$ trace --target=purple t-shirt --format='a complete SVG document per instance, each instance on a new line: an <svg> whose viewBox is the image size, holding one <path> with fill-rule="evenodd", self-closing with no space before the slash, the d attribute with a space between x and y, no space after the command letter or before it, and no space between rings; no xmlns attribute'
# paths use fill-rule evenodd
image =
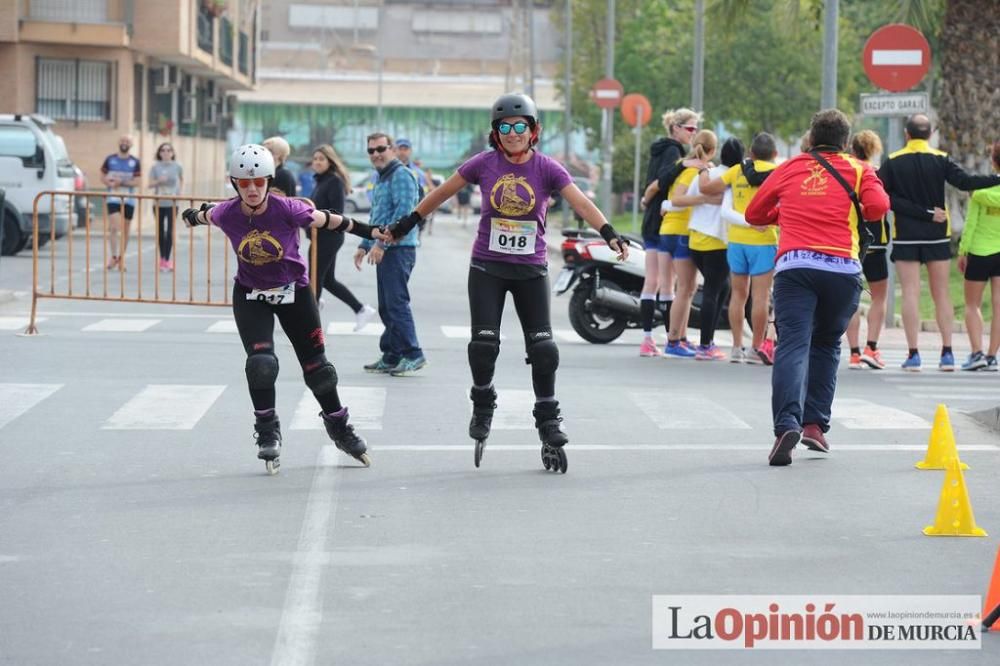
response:
<svg viewBox="0 0 1000 666"><path fill-rule="evenodd" d="M237 255L238 265L235 282L249 289L271 289L294 282L297 288L309 284L307 265L299 252L300 230L311 225L313 209L300 201L272 194L267 197L267 207L263 214L250 217L241 210L239 197L219 204L211 211L212 222L224 232L229 239Z"/></svg>
<svg viewBox="0 0 1000 666"><path fill-rule="evenodd" d="M544 239L548 201L551 194L560 191L572 182L571 176L558 161L536 151L525 164L512 164L500 151L490 150L474 156L458 168L458 172L467 182L479 184L482 195L481 217L472 253L473 258L521 264L546 264L546 247Z"/></svg>

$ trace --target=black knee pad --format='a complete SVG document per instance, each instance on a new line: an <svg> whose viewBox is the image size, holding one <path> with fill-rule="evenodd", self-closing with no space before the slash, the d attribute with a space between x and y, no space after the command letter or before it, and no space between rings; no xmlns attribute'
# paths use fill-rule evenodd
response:
<svg viewBox="0 0 1000 666"><path fill-rule="evenodd" d="M534 370L543 373L550 373L555 372L559 364L559 354L558 347L552 338L552 332L548 329L536 331L529 331L526 337L526 363L532 365Z"/></svg>
<svg viewBox="0 0 1000 666"><path fill-rule="evenodd" d="M493 372L500 347L500 334L499 329L485 328L474 328L472 332L472 339L468 346L468 356L471 369L475 372L480 371Z"/></svg>
<svg viewBox="0 0 1000 666"><path fill-rule="evenodd" d="M248 384L250 389L273 389L279 370L278 358L268 349L248 356L245 367Z"/></svg>
<svg viewBox="0 0 1000 666"><path fill-rule="evenodd" d="M303 365L304 379L306 384L312 391L316 395L323 395L336 390L338 382L338 377L334 366L326 359L325 355L321 355L309 361Z"/></svg>

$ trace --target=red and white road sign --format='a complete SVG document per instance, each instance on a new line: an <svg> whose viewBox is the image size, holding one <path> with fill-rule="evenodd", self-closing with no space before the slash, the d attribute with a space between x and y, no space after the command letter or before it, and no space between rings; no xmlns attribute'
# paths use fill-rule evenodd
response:
<svg viewBox="0 0 1000 666"><path fill-rule="evenodd" d="M615 108L620 105L624 90L622 84L618 81L614 79L601 79L594 84L590 92L590 97L599 107L609 109Z"/></svg>
<svg viewBox="0 0 1000 666"><path fill-rule="evenodd" d="M908 90L919 83L931 68L931 58L930 47L926 39L919 30L904 24L891 24L876 30L869 38L865 44L863 52L863 66L868 77L876 86L894 92L900 92Z"/></svg>

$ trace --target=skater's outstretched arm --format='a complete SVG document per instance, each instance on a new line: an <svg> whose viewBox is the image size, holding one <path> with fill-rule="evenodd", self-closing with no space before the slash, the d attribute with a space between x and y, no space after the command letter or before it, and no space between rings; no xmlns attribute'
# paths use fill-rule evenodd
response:
<svg viewBox="0 0 1000 666"><path fill-rule="evenodd" d="M617 233L594 203L581 191L577 185L571 183L559 190L565 201L569 203L576 213L581 217L593 228L598 231L611 248L618 254L619 260L625 261L628 256L628 242Z"/></svg>
<svg viewBox="0 0 1000 666"><path fill-rule="evenodd" d="M180 215L188 227L211 224L211 212L215 204L206 202L201 204L200 208L196 209L192 208L185 209Z"/></svg>
<svg viewBox="0 0 1000 666"><path fill-rule="evenodd" d="M379 240L390 240L403 238L416 226L435 211L439 206L462 190L469 183L460 175L456 173L446 181L429 192L417 205L411 213L384 227L387 238Z"/></svg>
<svg viewBox="0 0 1000 666"><path fill-rule="evenodd" d="M391 240L391 236L377 228L374 228L367 224L344 215L333 211L319 209L312 212L312 221L309 226L313 228L345 233L351 233L362 238L386 241Z"/></svg>

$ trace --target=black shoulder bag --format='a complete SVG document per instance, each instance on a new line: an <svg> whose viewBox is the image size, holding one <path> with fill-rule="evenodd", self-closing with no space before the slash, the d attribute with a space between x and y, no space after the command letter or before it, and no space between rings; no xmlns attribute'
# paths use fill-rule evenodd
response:
<svg viewBox="0 0 1000 666"><path fill-rule="evenodd" d="M859 261L863 262L869 248L875 240L872 233L865 225L860 201L856 192L830 163L815 149L808 153L829 172L848 194L856 212L856 228L859 240Z"/></svg>

